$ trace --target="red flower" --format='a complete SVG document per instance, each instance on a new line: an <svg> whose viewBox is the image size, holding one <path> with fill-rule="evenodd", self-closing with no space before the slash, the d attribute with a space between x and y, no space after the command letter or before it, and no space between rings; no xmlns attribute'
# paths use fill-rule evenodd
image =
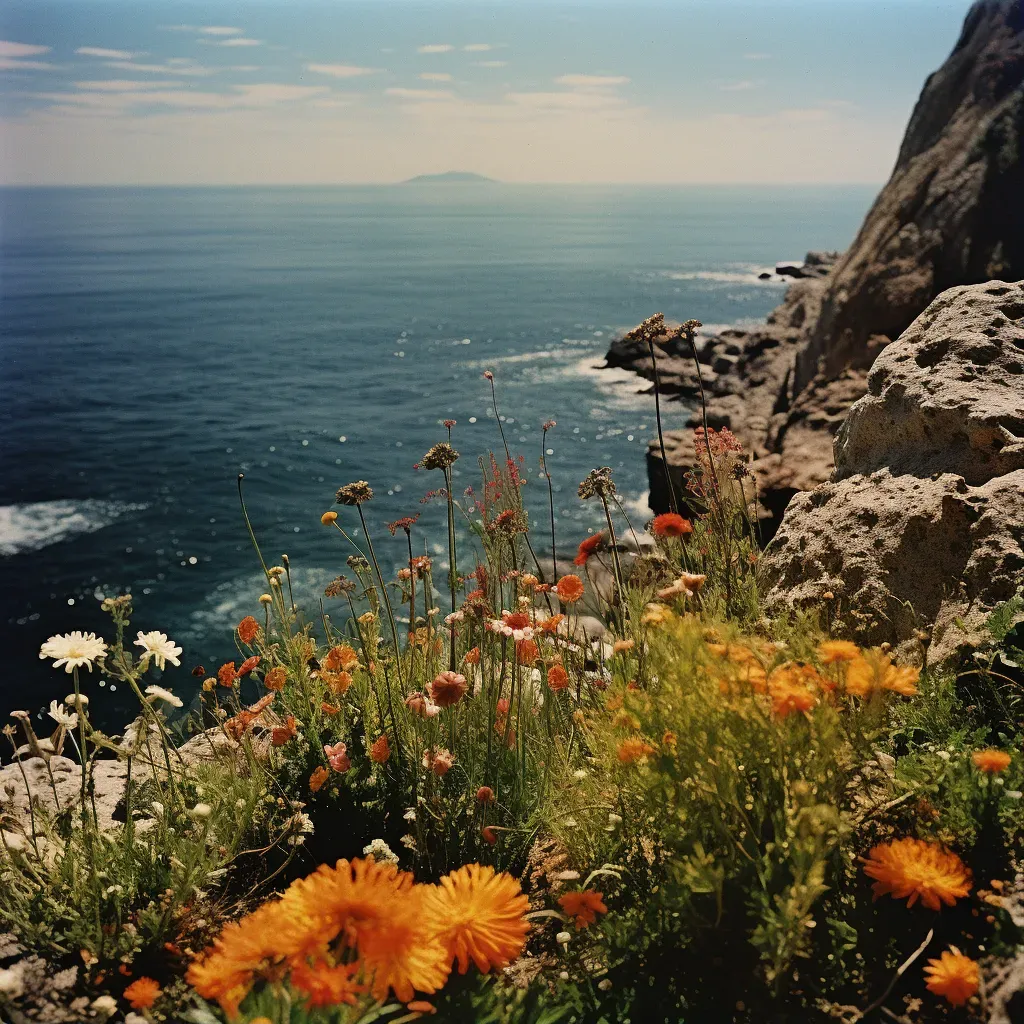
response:
<svg viewBox="0 0 1024 1024"><path fill-rule="evenodd" d="M324 744L323 749L330 766L334 771L341 773L346 772L351 766L351 762L347 754L347 747L344 742L340 742L333 745Z"/></svg>
<svg viewBox="0 0 1024 1024"><path fill-rule="evenodd" d="M585 539L579 544L577 554L574 560L574 564L578 566L583 566L587 563L588 559L598 551L604 540L602 532L590 536Z"/></svg>
<svg viewBox="0 0 1024 1024"><path fill-rule="evenodd" d="M547 671L547 680L550 688L556 692L565 688L569 685L569 678L567 673L561 665L554 665Z"/></svg>
<svg viewBox="0 0 1024 1024"><path fill-rule="evenodd" d="M445 671L436 676L428 686L429 695L435 704L443 708L451 707L460 701L468 689L468 683L464 675L450 671Z"/></svg>
<svg viewBox="0 0 1024 1024"><path fill-rule="evenodd" d="M493 828L489 826L486 826L481 829L481 837L490 845L495 845L498 838L497 834Z"/></svg>
<svg viewBox="0 0 1024 1024"><path fill-rule="evenodd" d="M223 664L218 671L217 675L219 683L223 686L227 687L231 687L237 675L235 668L235 664L233 661L228 663Z"/></svg>
<svg viewBox="0 0 1024 1024"><path fill-rule="evenodd" d="M505 612L502 616L502 621L505 625L514 630L519 629L523 629L529 626L531 621L529 614L522 612Z"/></svg>
<svg viewBox="0 0 1024 1024"><path fill-rule="evenodd" d="M516 653L519 663L523 665L529 665L536 661L539 656L539 649L537 643L531 639L525 639L516 642Z"/></svg>
<svg viewBox="0 0 1024 1024"><path fill-rule="evenodd" d="M284 725L273 728L271 735L272 745L276 747L282 746L288 742L297 735L296 721L293 715L288 715Z"/></svg>
<svg viewBox="0 0 1024 1024"><path fill-rule="evenodd" d="M656 516L652 525L652 532L659 537L680 537L693 533L692 523L677 513L671 512Z"/></svg>
<svg viewBox="0 0 1024 1024"><path fill-rule="evenodd" d="M238 679L252 672L260 663L260 656L251 656L244 661L239 667L236 674Z"/></svg>
<svg viewBox="0 0 1024 1024"><path fill-rule="evenodd" d="M478 803L484 804L493 803L495 799L495 796L492 788L488 786L481 786L476 793L476 799Z"/></svg>
<svg viewBox="0 0 1024 1024"><path fill-rule="evenodd" d="M574 603L580 599L584 593L584 587L582 582L578 576L570 574L562 577L558 582L555 589L559 600L564 603Z"/></svg>

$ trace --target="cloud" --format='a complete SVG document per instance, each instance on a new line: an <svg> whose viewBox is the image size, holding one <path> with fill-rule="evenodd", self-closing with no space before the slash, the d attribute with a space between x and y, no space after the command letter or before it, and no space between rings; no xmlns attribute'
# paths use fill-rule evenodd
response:
<svg viewBox="0 0 1024 1024"><path fill-rule="evenodd" d="M454 46L450 44L428 44L418 47L417 52L421 54L436 54L448 52L453 50Z"/></svg>
<svg viewBox="0 0 1024 1024"><path fill-rule="evenodd" d="M499 68L507 66L508 61L496 60L487 60L485 61L478 61L474 62L474 66L486 68Z"/></svg>
<svg viewBox="0 0 1024 1024"><path fill-rule="evenodd" d="M624 106L626 101L616 96L602 93L568 92L516 92L507 94L505 99L516 105L538 109L551 110L600 110Z"/></svg>
<svg viewBox="0 0 1024 1024"><path fill-rule="evenodd" d="M303 86L288 84L261 83L258 84L235 86L234 91L240 94L244 103L251 103L259 106L283 102L291 102L325 94L331 92L328 86Z"/></svg>
<svg viewBox="0 0 1024 1024"><path fill-rule="evenodd" d="M4 57L0 57L0 70L48 70L53 69L55 65L45 62L26 60L21 60Z"/></svg>
<svg viewBox="0 0 1024 1024"><path fill-rule="evenodd" d="M421 80L444 82L452 81L453 77L451 74L442 72L425 72L418 75Z"/></svg>
<svg viewBox="0 0 1024 1024"><path fill-rule="evenodd" d="M595 88L610 87L630 83L630 78L625 76L604 76L577 74L568 74L559 77L554 80L556 84L570 87L587 88Z"/></svg>
<svg viewBox="0 0 1024 1024"><path fill-rule="evenodd" d="M442 100L452 98L454 94L449 91L444 90L414 89L398 87L392 87L385 90L385 95L400 98L415 100Z"/></svg>
<svg viewBox="0 0 1024 1024"><path fill-rule="evenodd" d="M162 64L143 64L132 61L111 61L105 62L104 66L114 69L136 73L172 74L186 76L204 76L214 74L213 70L202 66L186 58L173 58Z"/></svg>
<svg viewBox="0 0 1024 1024"><path fill-rule="evenodd" d="M0 57L9 58L20 58L34 56L49 52L52 47L46 46L34 45L0 40Z"/></svg>
<svg viewBox="0 0 1024 1024"><path fill-rule="evenodd" d="M495 48L491 44L483 43L473 43L463 46L463 50L466 52L486 52Z"/></svg>
<svg viewBox="0 0 1024 1024"><path fill-rule="evenodd" d="M211 44L222 47L248 47L262 45L262 40L238 36L233 36Z"/></svg>
<svg viewBox="0 0 1024 1024"><path fill-rule="evenodd" d="M87 81L74 82L76 89L106 92L128 92L151 89L168 88L180 84L169 81L140 81L121 79L117 80Z"/></svg>
<svg viewBox="0 0 1024 1024"><path fill-rule="evenodd" d="M720 91L733 92L749 91L758 87L759 83L749 80L741 80L723 84L719 86Z"/></svg>
<svg viewBox="0 0 1024 1024"><path fill-rule="evenodd" d="M342 64L324 64L312 63L306 65L306 70L319 74L341 79L353 78L378 73L380 69Z"/></svg>
<svg viewBox="0 0 1024 1024"><path fill-rule="evenodd" d="M115 60L131 60L136 55L131 52L122 50L93 47L81 47L75 50L75 53L84 56L94 57Z"/></svg>
<svg viewBox="0 0 1024 1024"><path fill-rule="evenodd" d="M764 52L752 52L743 54L743 59L748 60L766 60L772 58L772 54Z"/></svg>
<svg viewBox="0 0 1024 1024"><path fill-rule="evenodd" d="M236 27L220 26L203 26L198 30L204 34L218 36L238 36L244 34L244 30Z"/></svg>
<svg viewBox="0 0 1024 1024"><path fill-rule="evenodd" d="M280 105L313 99L325 102L331 91L328 86L299 86L290 84L266 83L233 86L230 92L216 92L182 89L157 88L154 83L124 83L124 89L101 89L85 88L81 91L70 93L40 93L35 96L72 109L83 108L99 109L114 113L124 113L138 107L166 107L187 110L228 110L242 108L271 109ZM98 83L78 83L82 86L93 86ZM169 87L177 83L161 83ZM134 89L128 86L141 86Z"/></svg>

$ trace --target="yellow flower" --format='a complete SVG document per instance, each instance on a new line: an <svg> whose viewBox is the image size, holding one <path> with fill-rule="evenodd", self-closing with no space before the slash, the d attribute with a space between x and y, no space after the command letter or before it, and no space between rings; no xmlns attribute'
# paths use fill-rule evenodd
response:
<svg viewBox="0 0 1024 1024"><path fill-rule="evenodd" d="M671 622L673 615L670 609L664 605L656 603L648 603L645 608L641 619L641 623L646 626L653 627L658 627Z"/></svg>
<svg viewBox="0 0 1024 1024"><path fill-rule="evenodd" d="M638 736L620 742L616 751L618 760L625 764L631 764L641 760L645 760L651 754L656 753L657 749Z"/></svg>
<svg viewBox="0 0 1024 1024"><path fill-rule="evenodd" d="M1011 764L1011 755L1007 753L993 749L985 749L972 753L973 764L981 771L991 775L998 774L1005 770Z"/></svg>
<svg viewBox="0 0 1024 1024"><path fill-rule="evenodd" d="M865 874L876 880L873 887L875 899L888 893L896 899L907 899L909 908L919 899L930 910L940 910L942 903L952 907L958 898L966 897L971 889L971 873L956 854L937 843L910 838L904 838L875 846L869 853L864 865Z"/></svg>
<svg viewBox="0 0 1024 1024"><path fill-rule="evenodd" d="M930 959L924 970L926 978L926 988L935 994L942 996L953 1006L962 1006L978 991L980 976L979 965L975 961L963 955L955 946L942 953L938 959Z"/></svg>
<svg viewBox="0 0 1024 1024"><path fill-rule="evenodd" d="M428 888L425 911L433 920L436 933L447 950L447 963L456 960L460 974L466 974L471 960L481 972L505 966L518 956L524 946L529 924L525 917L530 905L517 880L506 873L497 874L492 867L470 863L442 878L437 886Z"/></svg>

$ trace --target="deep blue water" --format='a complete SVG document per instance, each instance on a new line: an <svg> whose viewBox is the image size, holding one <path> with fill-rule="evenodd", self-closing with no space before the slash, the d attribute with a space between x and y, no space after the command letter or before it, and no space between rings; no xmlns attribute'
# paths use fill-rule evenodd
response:
<svg viewBox="0 0 1024 1024"><path fill-rule="evenodd" d="M129 589L136 598L136 628L164 630L185 649L181 665L163 680L186 698L196 687L189 670L234 656L229 628L256 606L264 584L237 508L236 474L244 470L250 512L269 563L289 553L301 602L313 607L326 581L344 569L345 547L318 522L340 484L365 477L378 495L366 509L385 562L398 564L383 523L420 510L430 551L441 554L443 510L418 502L441 478L411 468L428 446L445 436L440 420L454 417L460 487L477 482L476 455L500 445L483 370L494 370L507 435L535 477L542 421L559 421L550 438L561 544L568 552L597 520L576 498L577 482L595 465L612 465L621 491L640 509L646 485L643 451L653 428L653 403L626 374L595 370L612 335L656 311L717 325L761 318L780 300L783 285L757 281L756 271L813 249L847 246L872 199L873 188L548 187L495 185L245 189L0 189L0 627L3 639L0 709L37 709L68 691L68 679L37 659L39 643L52 633L81 628L111 634L97 598ZM86 687L112 726L132 701L94 678ZM546 508L546 490L536 479L526 490L531 509Z"/></svg>

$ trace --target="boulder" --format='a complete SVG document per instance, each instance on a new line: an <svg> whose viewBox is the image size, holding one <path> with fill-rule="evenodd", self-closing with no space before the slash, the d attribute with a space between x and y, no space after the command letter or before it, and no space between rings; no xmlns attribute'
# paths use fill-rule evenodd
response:
<svg viewBox="0 0 1024 1024"><path fill-rule="evenodd" d="M869 375L869 392L854 404L837 440L835 479L794 497L761 564L769 612L818 605L854 639L867 644L890 643L906 656L921 655L921 637L929 637L929 660L945 662L986 639L985 622L995 607L1011 598L1024 582L1024 454L1016 431L1024 432L1024 369L1016 361L1024 349L1024 286L992 282L953 289L937 298L904 335L884 352Z"/></svg>

